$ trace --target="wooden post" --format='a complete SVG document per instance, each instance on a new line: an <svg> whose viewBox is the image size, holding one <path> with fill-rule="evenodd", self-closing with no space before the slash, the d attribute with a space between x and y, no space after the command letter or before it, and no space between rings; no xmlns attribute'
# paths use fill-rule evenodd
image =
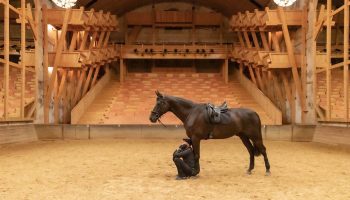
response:
<svg viewBox="0 0 350 200"><path fill-rule="evenodd" d="M4 69L4 116L5 120L7 120L9 116L8 114L9 106L8 108L9 100L9 69L10 71L9 64L9 49L10 37L9 33L10 29L9 17L9 0L6 0L4 3L4 58L5 62Z"/></svg>
<svg viewBox="0 0 350 200"><path fill-rule="evenodd" d="M219 34L220 45L223 45L223 36L224 30L223 25L224 27L223 22L223 20L220 24L220 34L219 32L220 36Z"/></svg>
<svg viewBox="0 0 350 200"><path fill-rule="evenodd" d="M193 4L192 11L192 20L191 35L191 42L194 47L195 44L195 23L194 25L195 17L195 8Z"/></svg>
<svg viewBox="0 0 350 200"><path fill-rule="evenodd" d="M73 106L75 106L81 95L81 91L82 93L81 89L83 82L86 76L86 72L87 71L83 70L80 75L77 87L76 88L76 89L73 101Z"/></svg>
<svg viewBox="0 0 350 200"><path fill-rule="evenodd" d="M327 0L327 27L326 50L327 55L326 80L326 96L327 94L326 101L326 119L330 121L331 115L331 73L331 69L330 68L332 64L331 63L331 23L332 18L331 14L332 10L332 0Z"/></svg>
<svg viewBox="0 0 350 200"><path fill-rule="evenodd" d="M94 67L90 67L89 70L88 75L87 77L83 88L82 97L85 95L88 90L90 83L91 79L94 69Z"/></svg>
<svg viewBox="0 0 350 200"><path fill-rule="evenodd" d="M51 96L52 90L57 77L58 65L59 61L60 61L63 48L63 44L65 43L66 32L67 34L68 21L70 17L70 14L71 10L69 9L68 8L65 12L62 29L60 38L59 39L56 50L56 53L54 62L53 69L50 81L48 88L47 95L45 103L45 106L49 107Z"/></svg>
<svg viewBox="0 0 350 200"><path fill-rule="evenodd" d="M344 52L344 77L344 104L346 112L345 113L345 121L348 122L349 116L349 101L348 96L349 96L348 92L349 80L349 64L348 66L349 54L348 52L349 48L349 0L344 0Z"/></svg>
<svg viewBox="0 0 350 200"><path fill-rule="evenodd" d="M246 46L244 41L243 38L242 33L239 31L237 32L240 43L242 47L245 47Z"/></svg>
<svg viewBox="0 0 350 200"><path fill-rule="evenodd" d="M120 67L119 65L120 71L119 70L120 74L120 82L123 83L124 81L124 72L125 74L124 69L125 71L124 66L124 61L121 57L120 62Z"/></svg>
<svg viewBox="0 0 350 200"><path fill-rule="evenodd" d="M97 66L92 80L90 88L91 88L96 84L97 78L98 75L100 70L100 66Z"/></svg>
<svg viewBox="0 0 350 200"><path fill-rule="evenodd" d="M88 39L89 32L87 31L85 31L82 39L82 42L81 42L79 50L84 50L86 46L86 43Z"/></svg>
<svg viewBox="0 0 350 200"><path fill-rule="evenodd" d="M275 51L280 52L280 49L278 40L276 34L276 32L271 32L272 45L273 45Z"/></svg>
<svg viewBox="0 0 350 200"><path fill-rule="evenodd" d="M243 31L244 38L246 42L246 44L249 49L252 48L249 38L247 31Z"/></svg>
<svg viewBox="0 0 350 200"><path fill-rule="evenodd" d="M308 7L304 6L302 14L304 14L301 16L303 16L301 20L302 24L301 31L301 83L303 90L303 95L304 95L302 99L304 99L303 101L306 103L305 95L307 90L307 86L306 81L307 77L306 58L306 40L307 18L307 8ZM304 123L305 121L305 112L301 111L301 122ZM304 111L308 111L308 109L306 105Z"/></svg>
<svg viewBox="0 0 350 200"><path fill-rule="evenodd" d="M66 82L67 70L64 69L62 73L62 77L60 83L57 94L56 95L54 101L54 113L55 118L54 119L55 123L59 123L59 106L63 92L65 89Z"/></svg>
<svg viewBox="0 0 350 200"><path fill-rule="evenodd" d="M266 35L266 33L262 31L260 31L260 33L263 45L265 51L269 51L270 47L269 49L268 41Z"/></svg>
<svg viewBox="0 0 350 200"><path fill-rule="evenodd" d="M47 8L45 4L42 9L43 21L43 56L44 54L43 61L43 73L44 89L43 93L45 100L45 102L51 100L46 100L46 98L51 98L49 97L48 97L47 93L49 82L49 74L48 69L49 65L48 50L48 31L47 12ZM49 123L49 105L45 105L44 108L44 123Z"/></svg>
<svg viewBox="0 0 350 200"><path fill-rule="evenodd" d="M92 36L92 38L90 42L89 49L93 48L94 46L95 40L96 42L97 32L94 32Z"/></svg>
<svg viewBox="0 0 350 200"><path fill-rule="evenodd" d="M226 58L223 63L222 70L224 82L227 84L229 82L228 73L228 59Z"/></svg>
<svg viewBox="0 0 350 200"><path fill-rule="evenodd" d="M258 50L260 49L258 39L255 31L251 31L251 36L252 34L255 49Z"/></svg>
<svg viewBox="0 0 350 200"><path fill-rule="evenodd" d="M21 65L22 69L21 74L21 92L20 113L20 117L23 119L25 116L25 73L26 69L25 62L25 57L26 33L26 29L25 18L26 14L25 13L25 0L21 0L21 14L22 12L21 21Z"/></svg>
<svg viewBox="0 0 350 200"><path fill-rule="evenodd" d="M257 80L258 85L260 89L260 90L265 92L265 90L262 80L262 78L260 73L260 69L257 67L253 68L255 69L255 72Z"/></svg>
<svg viewBox="0 0 350 200"><path fill-rule="evenodd" d="M281 75L285 90L285 94L288 100L290 107L291 119L291 121L294 125L295 119L295 103L294 98L291 93L292 93L289 84L288 80L284 72L281 72L280 75Z"/></svg>
<svg viewBox="0 0 350 200"><path fill-rule="evenodd" d="M281 87L280 88L280 83L274 72L275 71L271 71L272 80L273 84L272 85L274 86L274 90L276 94L277 98L277 102L278 100L280 105L280 109L281 109L283 114L285 115L286 114L286 110L285 103L286 105L285 99L282 94Z"/></svg>
<svg viewBox="0 0 350 200"><path fill-rule="evenodd" d="M253 82L256 86L258 86L257 83L257 82L255 78L254 72L251 65L248 65L248 69L250 74L250 76Z"/></svg>
<svg viewBox="0 0 350 200"><path fill-rule="evenodd" d="M243 73L243 69L244 71L243 67L244 67L242 62L240 62L239 65L239 76L241 80L242 76L244 76Z"/></svg>

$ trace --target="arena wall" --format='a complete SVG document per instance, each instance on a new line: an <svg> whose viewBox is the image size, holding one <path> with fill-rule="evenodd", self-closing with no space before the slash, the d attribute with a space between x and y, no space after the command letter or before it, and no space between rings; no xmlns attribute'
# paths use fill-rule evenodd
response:
<svg viewBox="0 0 350 200"><path fill-rule="evenodd" d="M8 124L0 126L0 145L5 144L19 143L34 142L40 140L68 140L75 139L79 140L100 139L125 138L180 139L186 136L183 126L178 126L170 125L166 127L159 125L74 125L48 125L42 124L38 125L30 124ZM310 142L312 142L341 146L350 147L350 129L345 127L304 125L275 125L262 126L262 135L265 140L274 141Z"/></svg>
<svg viewBox="0 0 350 200"><path fill-rule="evenodd" d="M1 144L18 143L24 143L29 142L38 141L38 137L36 133L35 126L32 124L21 124L15 125L17 124L13 124L9 125L1 125L0 128L0 146Z"/></svg>
<svg viewBox="0 0 350 200"><path fill-rule="evenodd" d="M183 126L168 125L165 127L159 125L87 125L35 125L39 140L69 139L96 139L119 138L153 138L180 139L186 136ZM312 141L315 130L315 126L311 125L310 126L292 125L280 125L272 126L262 126L262 132L263 138L267 140L280 141L285 141L308 142Z"/></svg>

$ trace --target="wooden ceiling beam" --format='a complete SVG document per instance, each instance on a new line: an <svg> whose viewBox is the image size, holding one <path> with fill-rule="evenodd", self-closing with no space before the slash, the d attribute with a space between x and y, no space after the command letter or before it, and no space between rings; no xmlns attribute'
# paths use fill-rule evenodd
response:
<svg viewBox="0 0 350 200"><path fill-rule="evenodd" d="M89 6L89 8L93 8L96 10L100 10L109 11L113 14L116 14L120 16L126 13L136 9L148 5L152 5L154 1L155 3L174 2L170 0L145 0L141 1L137 0L121 0L117 1L109 0L82 0L78 2L78 6ZM260 9L268 5L269 0L251 0L247 1L235 0L219 0L221 1L213 0L196 0L196 5L207 7L219 12L228 17L240 11L252 10L258 8ZM192 3L187 0L177 0L176 2Z"/></svg>

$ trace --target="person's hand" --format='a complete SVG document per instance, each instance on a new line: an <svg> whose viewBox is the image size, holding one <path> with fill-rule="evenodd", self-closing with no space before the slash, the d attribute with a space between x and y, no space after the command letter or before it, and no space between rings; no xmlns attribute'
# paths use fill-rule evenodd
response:
<svg viewBox="0 0 350 200"><path fill-rule="evenodd" d="M173 154L173 158L179 157L177 155L177 154L179 150L180 149L176 149Z"/></svg>

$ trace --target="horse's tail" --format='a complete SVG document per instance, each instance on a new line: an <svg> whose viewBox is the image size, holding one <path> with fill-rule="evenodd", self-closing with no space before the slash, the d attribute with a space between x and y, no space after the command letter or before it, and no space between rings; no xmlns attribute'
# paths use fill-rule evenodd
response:
<svg viewBox="0 0 350 200"><path fill-rule="evenodd" d="M253 144L254 152L254 156L256 156L257 157L261 155L261 153L258 147L254 145Z"/></svg>

